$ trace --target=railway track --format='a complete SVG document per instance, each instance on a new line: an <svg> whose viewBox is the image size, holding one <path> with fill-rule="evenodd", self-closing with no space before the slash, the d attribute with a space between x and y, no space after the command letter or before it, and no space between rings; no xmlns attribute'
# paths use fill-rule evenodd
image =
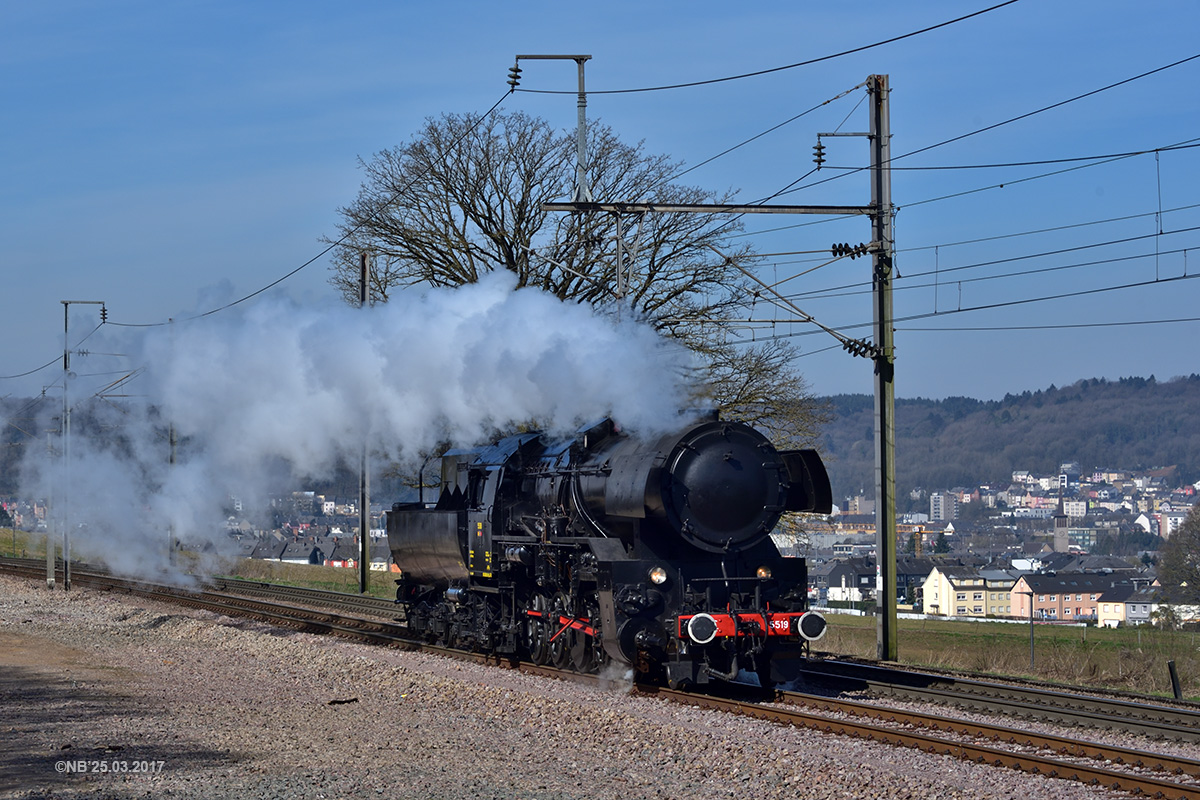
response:
<svg viewBox="0 0 1200 800"><path fill-rule="evenodd" d="M287 586L239 579L211 578L205 584L211 591L239 595L257 596L275 600L331 608L393 620L402 617L402 610L394 602L374 597L301 587Z"/></svg>
<svg viewBox="0 0 1200 800"><path fill-rule="evenodd" d="M305 632L341 635L378 644L413 647L417 645L402 626L385 618L389 613L394 619L396 610L393 605L382 600L297 587L241 581L209 581L189 589L124 579L81 565L72 568L72 581L78 585L151 599L226 615L234 614ZM33 560L0 559L0 570L35 580L45 577L45 566Z"/></svg>
<svg viewBox="0 0 1200 800"><path fill-rule="evenodd" d="M661 687L639 686L638 691L672 701L829 733L834 733L1054 777L1155 797L1200 800L1200 761L1168 754L1088 742L988 724L794 692L778 692L773 702L713 697L673 691ZM386 617L388 603L376 599L238 581L216 582L203 589L191 590L127 581L82 568L73 571L74 581L99 589L135 595L227 615L240 615L307 632L337 635L371 643L437 653L484 663L513 667L532 673L595 683L599 678L482 655L452 651L413 640L401 625ZM44 564L17 564L3 558L0 569L34 579L45 577ZM1066 695L1059 702L1065 704L1094 698ZM1056 719L1065 711L1059 707L1052 715ZM337 607L338 611L322 609L322 605Z"/></svg>
<svg viewBox="0 0 1200 800"><path fill-rule="evenodd" d="M802 674L806 683L824 685L842 690L863 691L879 696L952 706L956 708L1084 727L1127 732L1149 737L1200 743L1200 708L1075 694L1035 687L1010 685L844 662L828 661L812 663Z"/></svg>
<svg viewBox="0 0 1200 800"><path fill-rule="evenodd" d="M725 711L764 720L950 756L982 764L988 764L1152 797L1200 800L1200 761L1162 754L1046 736L990 725L821 698L812 698L814 711L776 705L691 695L660 688L656 693L678 702ZM798 703L800 699L784 695L785 702Z"/></svg>

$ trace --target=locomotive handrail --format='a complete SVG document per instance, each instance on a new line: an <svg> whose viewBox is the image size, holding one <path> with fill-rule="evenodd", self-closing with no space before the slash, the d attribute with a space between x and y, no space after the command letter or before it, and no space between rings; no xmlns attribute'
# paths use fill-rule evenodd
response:
<svg viewBox="0 0 1200 800"><path fill-rule="evenodd" d="M581 488L579 484L579 474L575 474L570 481L570 488L572 495L572 500L575 507L579 512L580 516L603 538L611 538L611 533L604 528L591 514L587 507L586 503L581 496Z"/></svg>

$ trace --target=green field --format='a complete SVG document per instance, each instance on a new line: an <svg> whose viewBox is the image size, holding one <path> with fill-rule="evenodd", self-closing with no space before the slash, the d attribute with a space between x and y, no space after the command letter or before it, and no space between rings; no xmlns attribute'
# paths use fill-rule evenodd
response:
<svg viewBox="0 0 1200 800"><path fill-rule="evenodd" d="M345 592L358 593L358 569L295 564L255 559L232 559L219 570L219 577L231 577L262 582L268 582ZM0 555L30 558L44 558L46 534L0 528ZM369 576L369 595L394 600L396 590L394 573L372 572ZM181 568L189 572L188 563L196 561L190 553L180 553ZM86 552L73 548L73 560L89 560ZM59 549L62 545L55 536L55 544Z"/></svg>
<svg viewBox="0 0 1200 800"><path fill-rule="evenodd" d="M1172 692L1168 663L1174 660L1184 697L1200 701L1200 654L1196 630L1169 631L1149 626L1115 628L1034 625L1033 670L1030 666L1030 628L1028 624L900 619L897 630L899 661L904 664L1003 676L1027 678L1077 686L1091 686L1170 696ZM830 614L828 632L815 649L832 654L874 658L877 652L877 618Z"/></svg>
<svg viewBox="0 0 1200 800"><path fill-rule="evenodd" d="M45 533L36 533L6 528L0 528L0 555L12 557L35 558L45 556Z"/></svg>
<svg viewBox="0 0 1200 800"><path fill-rule="evenodd" d="M219 577L234 577L249 580L307 587L332 591L358 593L358 569L293 564L257 559L240 559L231 565L228 573ZM394 582L398 574L383 572L370 572L368 580L369 595L392 600L396 595L396 586Z"/></svg>

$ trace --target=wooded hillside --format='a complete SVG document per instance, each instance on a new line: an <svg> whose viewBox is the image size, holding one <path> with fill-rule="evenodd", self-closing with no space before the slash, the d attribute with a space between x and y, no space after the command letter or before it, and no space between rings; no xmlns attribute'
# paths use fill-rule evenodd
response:
<svg viewBox="0 0 1200 800"><path fill-rule="evenodd" d="M1176 465L1179 483L1200 479L1200 374L1158 382L1155 378L1089 379L1061 388L1007 396L1001 401L981 401L959 396L943 400L907 399L896 401L896 459L898 510L908 510L910 491L917 487L933 490L990 483L1007 485L1014 470L1027 470L1036 474L1056 473L1061 462L1078 462L1086 474L1096 469L1148 469ZM841 395L828 398L835 419L827 426L818 446L830 472L835 501L857 494L874 497L873 399L870 395ZM913 505L914 511L925 505L923 501Z"/></svg>

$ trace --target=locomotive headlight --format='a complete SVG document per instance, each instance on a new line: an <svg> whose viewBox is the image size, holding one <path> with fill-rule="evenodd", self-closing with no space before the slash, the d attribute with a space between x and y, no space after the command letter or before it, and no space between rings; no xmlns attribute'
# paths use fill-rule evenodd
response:
<svg viewBox="0 0 1200 800"><path fill-rule="evenodd" d="M649 578L652 583L656 585L661 585L665 583L668 577L665 569L661 567L656 566L649 571Z"/></svg>
<svg viewBox="0 0 1200 800"><path fill-rule="evenodd" d="M756 574L759 579L767 579L772 577L772 573L771 569L767 566L761 566L757 568Z"/></svg>
<svg viewBox="0 0 1200 800"><path fill-rule="evenodd" d="M823 616L816 612L808 611L795 619L796 633L809 642L815 641L823 637L827 628L827 623Z"/></svg>

